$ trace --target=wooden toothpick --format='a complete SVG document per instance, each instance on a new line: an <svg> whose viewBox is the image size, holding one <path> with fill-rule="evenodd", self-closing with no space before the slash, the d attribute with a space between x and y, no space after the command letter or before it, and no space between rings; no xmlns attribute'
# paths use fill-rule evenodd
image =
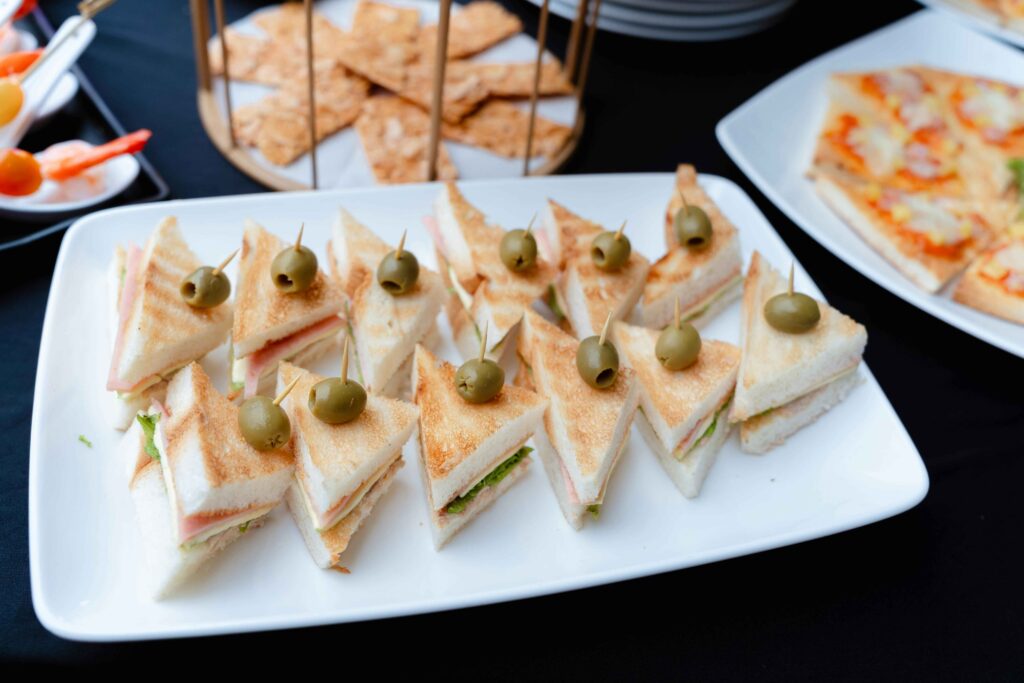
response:
<svg viewBox="0 0 1024 683"><path fill-rule="evenodd" d="M610 311L607 317L599 339L599 345L604 345L606 341L607 334L609 330L612 319L612 314Z"/></svg>
<svg viewBox="0 0 1024 683"><path fill-rule="evenodd" d="M675 328L680 328L680 307L679 300L680 299L676 298L674 304L674 324Z"/></svg>
<svg viewBox="0 0 1024 683"><path fill-rule="evenodd" d="M676 188L677 194L681 200L683 205L683 208L686 209L690 206L689 205L681 189L677 186Z"/></svg>
<svg viewBox="0 0 1024 683"><path fill-rule="evenodd" d="M788 294L791 295L793 294L794 274L794 264L791 263L791 268L789 273L788 286Z"/></svg>
<svg viewBox="0 0 1024 683"><path fill-rule="evenodd" d="M272 405L278 406L287 396L297 384L301 378L301 375L298 375L274 400Z"/></svg>
<svg viewBox="0 0 1024 683"><path fill-rule="evenodd" d="M396 260L400 258L402 254L402 252L406 238L407 231L408 230L404 231L399 243L395 251L395 258Z"/></svg>
<svg viewBox="0 0 1024 683"><path fill-rule="evenodd" d="M615 234L615 239L618 240L622 238L623 233L626 226L627 221L624 220L618 230Z"/></svg>
<svg viewBox="0 0 1024 683"><path fill-rule="evenodd" d="M220 265L213 269L212 274L215 276L222 272L223 270L238 253L239 249L237 249L229 255Z"/></svg>
<svg viewBox="0 0 1024 683"><path fill-rule="evenodd" d="M530 220L526 229L526 234L530 234L533 225L537 217L536 211Z"/></svg>
<svg viewBox="0 0 1024 683"><path fill-rule="evenodd" d="M349 361L349 338L346 333L343 349L340 377L343 385L347 383L347 377Z"/></svg>
<svg viewBox="0 0 1024 683"><path fill-rule="evenodd" d="M294 245L295 252L300 250L304 229L304 223L300 224L300 229Z"/></svg>
<svg viewBox="0 0 1024 683"><path fill-rule="evenodd" d="M481 339L479 354L479 361L483 361L485 356L486 346L487 339L489 330L489 321L485 323L485 329Z"/></svg>

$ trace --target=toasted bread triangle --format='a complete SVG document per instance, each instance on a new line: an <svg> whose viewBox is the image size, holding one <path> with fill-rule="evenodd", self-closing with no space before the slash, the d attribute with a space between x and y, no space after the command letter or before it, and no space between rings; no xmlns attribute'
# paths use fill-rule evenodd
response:
<svg viewBox="0 0 1024 683"><path fill-rule="evenodd" d="M500 227L487 223L485 216L468 202L454 183L446 183L437 202L438 221L441 231L445 233L445 258L454 271L460 283L478 282L475 289L470 313L478 329L489 328L490 344L495 347L520 322L524 311L546 292L548 285L554 281L557 270L546 261L539 259L534 267L522 273L511 273L500 259L500 245L504 232Z"/></svg>
<svg viewBox="0 0 1024 683"><path fill-rule="evenodd" d="M446 297L445 285L440 275L421 264L418 279L411 291L395 296L384 290L377 281L375 271L378 263L392 248L342 210L335 232L335 240L345 239L347 245L343 251L335 247L334 255L339 274L347 272L348 282L355 285L350 294L351 301L350 314L361 371L368 391L381 392L413 351L414 345L422 340L432 329ZM339 260L342 253L349 254L348 265L344 266Z"/></svg>
<svg viewBox="0 0 1024 683"><path fill-rule="evenodd" d="M576 357L579 341L531 310L525 316L520 342L520 353L529 365L531 378L539 393L550 400L550 407L545 416L545 424L549 438L570 476L579 498L585 504L599 502L603 494L604 486L628 433L639 397L635 374L630 368L621 367L614 386L602 390L591 387L581 377L576 366Z"/></svg>
<svg viewBox="0 0 1024 683"><path fill-rule="evenodd" d="M296 453L296 474L319 513L323 514L341 499L356 491L361 484L393 461L414 430L419 411L415 405L373 394L368 395L365 410L354 420L344 424L333 425L322 422L309 411L308 400L312 387L325 378L285 362L279 366L279 386L286 386L299 376L297 385L282 403L292 422L293 441Z"/></svg>
<svg viewBox="0 0 1024 683"><path fill-rule="evenodd" d="M859 363L867 340L866 330L863 326L822 301L818 301L821 317L816 326L808 332L795 335L774 329L764 317L764 305L771 297L786 291L787 281L755 250L744 283L741 326L742 356L736 393L730 418L734 422L744 420L770 409L780 406L824 385L849 371Z"/></svg>
<svg viewBox="0 0 1024 683"><path fill-rule="evenodd" d="M614 272L603 271L596 266L590 253L591 244L595 236L605 230L602 226L579 216L563 206L549 200L548 220L550 224L548 234L557 234L561 244L565 270L558 283L561 300L566 306L565 313L576 335L583 338L597 334L609 315L616 320L626 317L634 307L643 289L650 265L649 261L634 250L624 267Z"/></svg>
<svg viewBox="0 0 1024 683"><path fill-rule="evenodd" d="M281 293L274 284L271 275L271 265L275 257L285 246L278 237L268 232L254 221L246 219L239 265L233 335L235 358L241 358L261 348L268 342L282 339L324 319L342 312L343 296L339 288L320 270L309 288L299 293Z"/></svg>
<svg viewBox="0 0 1024 683"><path fill-rule="evenodd" d="M672 451L694 426L730 396L735 385L741 355L738 347L718 340L704 339L696 362L688 368L678 371L667 370L658 360L655 350L661 331L620 323L614 326L614 338L618 349L628 364L636 373L642 395L641 404L666 449Z"/></svg>
<svg viewBox="0 0 1024 683"><path fill-rule="evenodd" d="M176 498L176 506L185 514L231 510L243 510L254 505L273 504L282 498L293 468L291 448L287 447L268 451L258 451L248 444L242 435L238 419L239 408L218 392L200 365L193 362L176 374L169 384L165 405L168 416L162 417L157 426L162 438L161 463Z"/></svg>
<svg viewBox="0 0 1024 683"><path fill-rule="evenodd" d="M179 290L182 280L202 265L185 241L173 216L161 221L149 238L143 251L137 293L127 320L122 321L120 355L115 369L119 378L129 384L134 384L151 375L174 369L192 360L201 358L224 341L230 328L232 312L232 305L226 302L216 307L204 309L189 306L182 297Z"/></svg>
<svg viewBox="0 0 1024 683"><path fill-rule="evenodd" d="M548 249L547 260L556 264L560 269L565 267L566 261L582 253L585 254L589 251L590 241L604 230L600 224L590 221L576 214L563 205L549 198L543 220L544 224Z"/></svg>
<svg viewBox="0 0 1024 683"><path fill-rule="evenodd" d="M330 265L335 280L349 298L353 298L356 290L366 276L373 277L381 260L392 250L390 246L364 225L357 220L346 210L341 208L336 218L332 230Z"/></svg>
<svg viewBox="0 0 1024 683"><path fill-rule="evenodd" d="M545 399L531 391L506 383L498 396L486 403L470 404L460 397L455 386L456 367L438 359L423 346L417 344L414 361L414 399L420 410L420 433L422 457L429 488L432 509L439 510L455 497L474 485L524 443L538 426L547 403Z"/></svg>

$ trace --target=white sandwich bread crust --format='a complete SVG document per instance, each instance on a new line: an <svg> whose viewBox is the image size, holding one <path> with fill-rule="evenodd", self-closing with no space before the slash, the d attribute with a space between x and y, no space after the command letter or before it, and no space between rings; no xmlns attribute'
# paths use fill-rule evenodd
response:
<svg viewBox="0 0 1024 683"><path fill-rule="evenodd" d="M179 538L184 538L182 519L194 516L238 519L238 515L256 516L272 508L281 501L294 471L291 451L287 448L261 452L254 449L243 438L238 422L238 408L214 388L209 378L198 364L192 363L176 374L169 384L165 407L168 414L161 417L156 426L156 442ZM202 535L192 541L202 540Z"/></svg>
<svg viewBox="0 0 1024 683"><path fill-rule="evenodd" d="M776 330L764 318L764 306L768 299L787 290L787 281L755 251L751 261L744 287L741 330L742 355L736 392L729 418L733 422L746 420L770 409L779 407L829 383L853 369L859 364L867 341L867 333L862 325L823 302L818 301L821 317L815 328L803 333L792 334Z"/></svg>
<svg viewBox="0 0 1024 683"><path fill-rule="evenodd" d="M740 446L747 453L760 454L780 445L791 435L813 422L820 416L845 399L852 390L863 381L855 368L833 381L797 399L763 414L745 420L740 426Z"/></svg>
<svg viewBox="0 0 1024 683"><path fill-rule="evenodd" d="M629 435L629 429L638 406L640 391L634 371L621 366L615 383L607 389L596 389L585 383L577 371L575 357L579 342L531 310L524 319L520 351L531 372L530 379L541 395L548 397L551 405L543 418L547 437L568 472L580 504L586 506L601 503L613 469ZM564 480L561 476L551 482L553 487L564 487Z"/></svg>
<svg viewBox="0 0 1024 683"><path fill-rule="evenodd" d="M133 478L130 485L130 491L135 510L146 563L146 570L139 572L155 600L166 598L197 572L204 563L220 551L247 533L262 525L265 520L265 515L249 521L245 532L235 525L198 544L183 547L177 541L170 502L160 465L154 461L142 468Z"/></svg>

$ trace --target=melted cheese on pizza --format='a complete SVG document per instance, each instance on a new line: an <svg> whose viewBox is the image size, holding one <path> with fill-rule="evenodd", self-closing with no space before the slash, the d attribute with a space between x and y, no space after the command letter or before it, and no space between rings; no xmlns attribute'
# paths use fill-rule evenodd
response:
<svg viewBox="0 0 1024 683"><path fill-rule="evenodd" d="M977 79L973 79L963 86L960 91L957 106L957 113L979 131L988 142L1002 143L1011 135L1024 129L1024 91L1002 83Z"/></svg>
<svg viewBox="0 0 1024 683"><path fill-rule="evenodd" d="M866 90L883 100L886 105L912 133L928 129L941 130L945 128L945 122L942 116L940 102L922 77L917 73L908 69L898 68L873 73L865 77L864 85Z"/></svg>
<svg viewBox="0 0 1024 683"><path fill-rule="evenodd" d="M953 202L947 199L889 189L881 191L877 204L902 231L925 240L932 246L941 248L956 247L965 243L980 230L980 218L958 211Z"/></svg>
<svg viewBox="0 0 1024 683"><path fill-rule="evenodd" d="M1024 295L1024 242L1015 241L992 252L980 270L980 274L985 278L999 282L1010 292L1019 295Z"/></svg>

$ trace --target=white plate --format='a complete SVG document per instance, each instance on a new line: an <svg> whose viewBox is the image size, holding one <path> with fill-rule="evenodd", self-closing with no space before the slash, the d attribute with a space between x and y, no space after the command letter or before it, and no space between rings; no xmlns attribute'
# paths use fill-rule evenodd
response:
<svg viewBox="0 0 1024 683"><path fill-rule="evenodd" d="M776 0L637 0L616 0L615 4L667 12L683 12L714 15L746 10L770 4ZM602 4L603 8L609 0L606 0Z"/></svg>
<svg viewBox="0 0 1024 683"><path fill-rule="evenodd" d="M1024 47L1024 31L1013 29L1003 24L1000 16L984 8L973 5L966 0L959 2L952 0L918 0L924 5L946 13L950 16L975 28L1018 46Z"/></svg>
<svg viewBox="0 0 1024 683"><path fill-rule="evenodd" d="M616 20L672 29L691 29L704 30L725 29L736 26L754 24L773 19L790 8L797 0L775 0L768 4L745 10L712 15L642 9L620 6L615 2L602 3L601 15ZM560 1L562 5L573 5L573 3Z"/></svg>
<svg viewBox="0 0 1024 683"><path fill-rule="evenodd" d="M678 28L666 27L655 21L643 24L614 18L606 15L603 8L598 23L599 28L615 33L650 39L680 42L704 42L733 39L751 34L770 27L779 21L783 13L776 14L767 18L742 24L716 28ZM549 6L552 13L569 20L574 19L576 14L576 4L561 0L552 0ZM542 0L527 0L536 5L540 5Z"/></svg>
<svg viewBox="0 0 1024 683"><path fill-rule="evenodd" d="M684 500L635 432L611 484L600 520L575 533L565 522L538 461L531 464L529 474L438 553L432 546L417 461L407 447L407 465L345 555L351 575L317 569L286 510L276 509L266 526L219 555L176 598L154 603L142 590L138 577L145 571L122 466L113 456L119 435L106 426L101 405L110 349L105 318L104 272L115 244L127 239L142 242L162 216L176 214L190 244L205 262L213 263L238 246L244 217L252 217L287 238L305 221L305 241L323 257L332 217L342 205L393 244L407 228L409 247L432 266L433 250L419 219L430 212L437 185L413 185L393 188L272 194L169 202L108 210L80 220L66 233L58 259L44 324L34 404L29 475L29 534L33 605L42 624L60 636L85 640L123 640L225 633L353 621L479 605L587 587L697 565L795 543L874 522L913 507L926 493L929 479L917 451L873 376L863 367L865 382L842 404L767 456L742 455L735 436L726 444L698 499ZM662 252L662 217L674 176L664 173L540 178L463 183L467 198L505 226L524 225L550 196L610 226L628 218L634 247L653 259ZM705 175L701 182L740 230L746 259L755 247L781 267L794 258L747 196L732 181ZM738 336L739 302L709 324L705 336L735 341ZM203 362L222 389L226 383L226 347ZM443 357L458 359L442 314ZM817 295L819 291L797 264L797 287ZM335 356L313 368L328 374L338 365ZM81 433L94 442L90 450L76 440Z"/></svg>
<svg viewBox="0 0 1024 683"><path fill-rule="evenodd" d="M52 221L92 206L98 205L116 196L128 188L138 175L140 168L139 162L131 155L122 155L108 160L95 169L96 175L102 177L104 189L99 194L80 200L57 202L46 202L40 199L58 190L54 181L46 180L35 194L23 197L11 197L0 195L0 215L20 220L39 222Z"/></svg>
<svg viewBox="0 0 1024 683"><path fill-rule="evenodd" d="M320 142L318 149L319 186L325 188L374 186L376 183L354 128L350 126ZM461 178L496 178L521 176L523 168L523 159L508 159L479 148L444 140ZM536 58L536 42L527 34L519 34L499 44L472 59L483 62L533 62ZM272 165L256 148L247 148L253 158L265 169L303 184L309 184L311 176L311 160L307 153L288 166ZM544 97L538 101L538 115L566 125L571 125L575 114L575 100L571 97ZM343 28L349 28L357 0L323 0L316 4L316 11ZM261 99L274 89L258 84L231 81L232 102L235 108ZM439 4L426 0L389 0L394 5L418 8L422 23L437 22ZM255 13L229 25L240 32L255 35L264 35L251 19ZM212 87L223 117L225 116L223 79L217 76ZM528 102L520 101L516 105L528 111ZM459 5L453 5L453 14L459 12ZM534 164L541 162L539 157L530 162Z"/></svg>
<svg viewBox="0 0 1024 683"><path fill-rule="evenodd" d="M857 71L905 65L922 64L1016 82L1024 82L1024 54L969 29L942 14L925 10L819 57L783 77L724 118L717 126L717 137L727 152L767 197L813 238L869 279L917 307L966 332L1024 358L1024 327L998 319L951 301L952 284L942 294L930 295L914 285L862 240L819 198L806 174L827 104L826 83L829 73L852 70Z"/></svg>

